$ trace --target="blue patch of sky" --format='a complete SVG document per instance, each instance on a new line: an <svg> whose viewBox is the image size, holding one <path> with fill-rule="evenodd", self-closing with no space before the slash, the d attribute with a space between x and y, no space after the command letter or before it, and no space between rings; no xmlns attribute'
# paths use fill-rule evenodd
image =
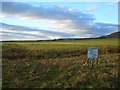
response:
<svg viewBox="0 0 120 90"><path fill-rule="evenodd" d="M33 3L28 3L30 4L39 6L37 5L40 5L45 7L58 6L63 6L73 9L86 13L94 15L95 19L96 19L95 22L101 22L105 23L118 24L118 4L113 2L114 3L110 2L37 2ZM87 10L87 8L89 8L94 7L92 6L96 7L96 10L90 11Z"/></svg>

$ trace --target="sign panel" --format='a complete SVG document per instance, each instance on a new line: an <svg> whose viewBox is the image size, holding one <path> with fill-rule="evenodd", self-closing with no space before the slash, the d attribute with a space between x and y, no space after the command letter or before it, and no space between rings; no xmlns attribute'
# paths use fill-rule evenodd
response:
<svg viewBox="0 0 120 90"><path fill-rule="evenodd" d="M90 47L89 49L88 47L88 59L97 59L98 57L98 48L94 47Z"/></svg>

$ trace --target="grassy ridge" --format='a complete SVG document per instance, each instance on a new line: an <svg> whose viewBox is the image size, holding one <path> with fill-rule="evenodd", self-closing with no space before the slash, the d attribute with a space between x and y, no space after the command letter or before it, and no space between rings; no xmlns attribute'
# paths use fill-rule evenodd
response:
<svg viewBox="0 0 120 90"><path fill-rule="evenodd" d="M99 54L103 54L107 53L108 54L117 53L119 49L117 45L118 45L118 41L115 39L96 39L92 40L81 40L71 41L73 40L69 41L57 41L53 42L55 41L47 42L7 42L3 43L3 58L10 59L28 58L31 59L29 58L38 59L43 59L56 58L61 57L59 58L68 57L79 56L84 54L85 56L87 53L88 46L89 47L98 47L99 51ZM109 44L106 44L107 43Z"/></svg>
<svg viewBox="0 0 120 90"><path fill-rule="evenodd" d="M64 44L64 45L67 44L73 44L77 45L75 44L82 45L98 45L99 46L104 45L102 46L107 45L117 46L118 44L119 39L117 38L107 38L105 39L97 39L83 40L66 40L52 41L45 41L39 42L33 41L35 42L30 41L29 43L29 41L25 42L26 41L19 41L21 42L17 41L19 42L16 41L11 43L12 42L6 42L8 41L2 43L5 44L3 43L8 44L19 44L23 45L21 44L26 45L27 44L28 46L29 44L32 45L36 44L34 45L38 44L42 45L40 44L50 44L48 45L53 44L61 44L59 45Z"/></svg>
<svg viewBox="0 0 120 90"><path fill-rule="evenodd" d="M3 72L3 87L17 87L24 88L28 87L45 88L45 87L52 88L71 88L69 87L92 88L104 87L111 88L109 87L117 88L120 81L118 79L118 49L119 51L118 44L118 40L116 39L95 39L93 40L85 40L67 41L37 42L3 42ZM87 65L85 67L83 62L87 61L87 51L88 47L92 47L94 46L99 48L99 64L97 67L96 63L93 67Z"/></svg>

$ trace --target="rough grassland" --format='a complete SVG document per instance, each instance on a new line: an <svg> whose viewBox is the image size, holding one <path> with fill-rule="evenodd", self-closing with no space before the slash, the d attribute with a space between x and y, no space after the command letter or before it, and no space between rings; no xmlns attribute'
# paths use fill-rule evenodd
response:
<svg viewBox="0 0 120 90"><path fill-rule="evenodd" d="M118 43L118 39L94 39L92 40L83 40L63 41L57 41L37 42L3 42L2 45L2 51L3 57L2 55L3 77L3 88L99 88L103 87L110 88L118 88L119 83L120 81L118 78L118 65L119 59L118 61L119 52ZM87 60L87 51L88 47L98 47L99 51L98 65L94 62L93 66L86 64L84 67L84 64Z"/></svg>

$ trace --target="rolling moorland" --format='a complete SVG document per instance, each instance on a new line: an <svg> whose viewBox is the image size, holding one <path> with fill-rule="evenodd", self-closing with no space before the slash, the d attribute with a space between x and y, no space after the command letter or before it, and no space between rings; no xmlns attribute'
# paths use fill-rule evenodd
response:
<svg viewBox="0 0 120 90"><path fill-rule="evenodd" d="M119 62L118 58L120 54L119 51L120 51L118 43L119 39L115 37L110 37L104 38L106 37L102 38L86 40L63 40L36 42L38 41L32 41L24 42L26 41L17 42L19 41L13 42L2 42L2 75L3 73L2 82L2 87L5 88L102 88L100 87L109 88L118 88L120 84L120 79L118 78L119 74L118 71ZM99 51L98 60L98 64L94 63L92 67L88 62L85 66L85 62L87 62L87 53L88 47L98 47Z"/></svg>

